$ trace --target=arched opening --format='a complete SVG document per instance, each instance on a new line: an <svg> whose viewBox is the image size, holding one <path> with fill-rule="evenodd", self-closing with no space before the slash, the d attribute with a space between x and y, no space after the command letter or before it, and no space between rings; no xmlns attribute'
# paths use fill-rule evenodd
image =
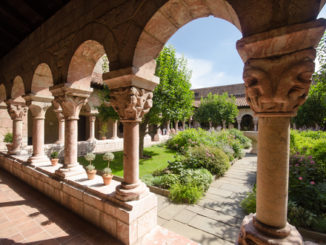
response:
<svg viewBox="0 0 326 245"><path fill-rule="evenodd" d="M4 136L8 133L12 131L12 122L8 112L6 103L4 102L6 99L6 89L3 83L2 85L1 83L0 88L0 131L0 150L5 149L5 144L3 141Z"/></svg>
<svg viewBox="0 0 326 245"><path fill-rule="evenodd" d="M99 74L103 73L100 58L105 55L105 50L103 46L96 41L92 40L87 40L80 45L75 52L70 62L68 70L67 78L67 82L72 84L72 88L84 89L89 90L93 77ZM101 82L101 75L99 79Z"/></svg>
<svg viewBox="0 0 326 245"><path fill-rule="evenodd" d="M33 75L31 90L32 93L35 94L45 96L52 96L51 92L49 90L50 87L53 86L53 78L52 73L50 68L47 64L43 63L42 63L37 66L37 67Z"/></svg>
<svg viewBox="0 0 326 245"><path fill-rule="evenodd" d="M24 94L25 96L25 89L23 80L21 76L16 76L13 81L13 85L11 91L11 99L15 100L24 101L22 97Z"/></svg>
<svg viewBox="0 0 326 245"><path fill-rule="evenodd" d="M52 106L46 111L45 118L45 125L44 123L45 131L45 144L50 144L55 143L58 139L58 133L59 129L58 124L58 120L55 112L54 111L54 107Z"/></svg>
<svg viewBox="0 0 326 245"><path fill-rule="evenodd" d="M254 126L253 117L250 115L247 114L243 116L241 120L241 130L246 131L252 131L254 130Z"/></svg>

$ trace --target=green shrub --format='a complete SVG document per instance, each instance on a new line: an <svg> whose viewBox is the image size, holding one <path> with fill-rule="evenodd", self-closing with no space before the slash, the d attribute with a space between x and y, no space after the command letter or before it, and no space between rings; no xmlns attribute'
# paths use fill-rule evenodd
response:
<svg viewBox="0 0 326 245"><path fill-rule="evenodd" d="M8 132L5 136L3 141L6 143L12 143L13 141L13 134Z"/></svg>
<svg viewBox="0 0 326 245"><path fill-rule="evenodd" d="M180 176L180 183L183 184L195 186L202 189L205 193L207 191L213 179L213 177L211 173L207 170L202 168L200 169L185 169L181 171Z"/></svg>
<svg viewBox="0 0 326 245"><path fill-rule="evenodd" d="M159 176L155 176L152 181L152 183L153 185L164 189L168 189L174 184L179 182L179 176L174 174L164 174L166 175Z"/></svg>
<svg viewBox="0 0 326 245"><path fill-rule="evenodd" d="M173 161L169 161L168 164L168 165L167 169L173 173L176 174L180 174L180 172L186 168L186 166L182 159L177 159Z"/></svg>
<svg viewBox="0 0 326 245"><path fill-rule="evenodd" d="M178 183L171 186L169 198L174 202L177 203L184 203L193 204L197 202L202 196L204 192L202 189L194 185L188 184L185 185L183 184Z"/></svg>
<svg viewBox="0 0 326 245"><path fill-rule="evenodd" d="M53 151L50 156L51 159L57 159L59 154L58 153L57 151Z"/></svg>
<svg viewBox="0 0 326 245"><path fill-rule="evenodd" d="M142 177L141 179L146 185L151 186L153 185L153 181L154 177L152 174L147 174L143 176Z"/></svg>
<svg viewBox="0 0 326 245"><path fill-rule="evenodd" d="M183 161L184 165L188 168L204 168L208 170L213 174L217 175L218 176L223 176L229 167L230 166L228 156L220 149L216 147L212 147L200 145L192 148L189 150L184 160Z"/></svg>
<svg viewBox="0 0 326 245"><path fill-rule="evenodd" d="M235 129L232 130L212 131L211 132L200 129L187 129L189 130L182 131L175 135L170 139L168 140L167 145L168 148L179 151L181 153L186 153L190 148L195 147L201 145L212 146L217 147L223 150L228 156L231 161L235 158L242 158L242 151L244 147L250 147L250 140L246 137L239 131Z"/></svg>
<svg viewBox="0 0 326 245"><path fill-rule="evenodd" d="M240 204L243 209L244 209L247 214L254 213L256 212L256 188L254 187L253 191L247 193L247 194L246 198L243 199Z"/></svg>
<svg viewBox="0 0 326 245"><path fill-rule="evenodd" d="M244 135L242 131L235 129L231 129L230 128L229 133L235 137L235 139L239 140L240 144L242 144L245 149L249 149L251 146L251 140L245 136Z"/></svg>

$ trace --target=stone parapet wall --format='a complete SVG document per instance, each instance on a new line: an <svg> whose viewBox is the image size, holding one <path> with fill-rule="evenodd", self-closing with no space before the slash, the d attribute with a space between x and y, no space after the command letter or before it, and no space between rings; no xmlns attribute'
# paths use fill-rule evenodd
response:
<svg viewBox="0 0 326 245"><path fill-rule="evenodd" d="M0 153L0 167L6 170L40 191L62 205L66 207L107 232L121 241L125 244L140 244L145 235L149 233L157 224L157 198L152 192L141 199L136 201L126 202L121 202L114 197L115 187L121 183L113 179L109 186L103 186L101 176L96 176L95 180L88 180L86 174L80 175L62 180L55 179L54 171L63 166L59 164L55 167L47 165L35 168L27 165L24 157L16 158Z"/></svg>

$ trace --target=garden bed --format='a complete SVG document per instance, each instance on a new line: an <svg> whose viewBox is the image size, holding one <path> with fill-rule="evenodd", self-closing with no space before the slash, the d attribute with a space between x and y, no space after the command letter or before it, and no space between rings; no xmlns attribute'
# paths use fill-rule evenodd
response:
<svg viewBox="0 0 326 245"><path fill-rule="evenodd" d="M326 132L318 131L301 131L291 130L290 159L289 182L288 222L293 225L318 232L326 233ZM255 189L242 201L242 206L247 213L255 213L256 209L256 195Z"/></svg>

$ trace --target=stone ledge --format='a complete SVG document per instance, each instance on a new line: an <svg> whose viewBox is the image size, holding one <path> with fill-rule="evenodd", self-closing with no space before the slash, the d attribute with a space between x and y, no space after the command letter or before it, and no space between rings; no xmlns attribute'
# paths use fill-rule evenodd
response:
<svg viewBox="0 0 326 245"><path fill-rule="evenodd" d="M34 168L25 163L25 157L16 157L0 153L0 166L27 183L61 204L117 238L125 244L138 244L157 224L157 197L152 192L138 201L122 202L114 198L115 187L121 183L114 179L109 186L103 186L101 177L97 175L94 180L88 180L86 173L78 176L73 176L68 179L60 180L56 179L54 175L55 171L62 166L60 164L54 167L48 164Z"/></svg>

